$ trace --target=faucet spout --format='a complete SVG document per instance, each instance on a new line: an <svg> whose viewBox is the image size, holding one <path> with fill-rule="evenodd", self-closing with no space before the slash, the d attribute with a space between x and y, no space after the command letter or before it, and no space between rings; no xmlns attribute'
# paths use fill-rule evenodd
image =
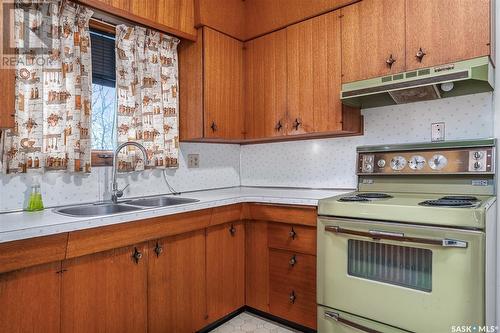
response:
<svg viewBox="0 0 500 333"><path fill-rule="evenodd" d="M134 146L138 148L143 153L144 157L144 161L145 165L149 162L148 158L146 148L141 144L136 142L128 141L119 145L115 150L113 157L113 161L112 182L111 186L112 193L111 200L115 203L117 203L118 199L123 196L123 190L130 185L128 183L122 190L118 189L117 176L117 171L118 167L117 165L118 157L118 153L126 146Z"/></svg>

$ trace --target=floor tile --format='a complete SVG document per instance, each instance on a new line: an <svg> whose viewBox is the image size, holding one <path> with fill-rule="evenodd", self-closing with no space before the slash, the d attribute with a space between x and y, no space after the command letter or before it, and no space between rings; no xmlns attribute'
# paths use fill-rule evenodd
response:
<svg viewBox="0 0 500 333"><path fill-rule="evenodd" d="M294 333L299 332L275 322L269 320L253 314L246 312L244 312L233 318L229 321L223 324L215 329L210 332L212 333Z"/></svg>

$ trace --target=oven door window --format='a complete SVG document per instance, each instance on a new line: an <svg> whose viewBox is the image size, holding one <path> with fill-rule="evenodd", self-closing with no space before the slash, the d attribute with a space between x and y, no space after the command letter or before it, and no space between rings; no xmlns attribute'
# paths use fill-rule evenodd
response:
<svg viewBox="0 0 500 333"><path fill-rule="evenodd" d="M348 275L391 284L428 292L432 292L432 251L428 249L417 248L350 239L348 242Z"/></svg>

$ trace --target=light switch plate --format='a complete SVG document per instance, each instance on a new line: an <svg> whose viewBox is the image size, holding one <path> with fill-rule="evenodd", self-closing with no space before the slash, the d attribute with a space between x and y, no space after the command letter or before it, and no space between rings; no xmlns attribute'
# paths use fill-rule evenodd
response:
<svg viewBox="0 0 500 333"><path fill-rule="evenodd" d="M199 168L199 164L200 160L199 154L188 154L188 168Z"/></svg>
<svg viewBox="0 0 500 333"><path fill-rule="evenodd" d="M432 142L443 141L445 140L445 124L444 122L440 122L438 123L432 123L431 128L431 140Z"/></svg>

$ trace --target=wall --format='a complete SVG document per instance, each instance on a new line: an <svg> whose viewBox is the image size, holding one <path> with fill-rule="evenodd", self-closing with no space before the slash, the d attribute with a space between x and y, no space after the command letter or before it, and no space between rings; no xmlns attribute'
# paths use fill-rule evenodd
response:
<svg viewBox="0 0 500 333"><path fill-rule="evenodd" d="M356 156L356 146L367 145L431 141L431 122L445 122L445 140L484 138L493 136L493 118L492 93L478 94L440 100L362 110L365 120L365 135L361 137L352 137L252 145L241 146L241 184L248 186L280 186L326 188L356 188L355 170Z"/></svg>
<svg viewBox="0 0 500 333"><path fill-rule="evenodd" d="M32 182L35 177L40 180L43 198L45 206L65 205L97 201L110 198L109 187L111 180L111 168L93 168L92 173L88 175L82 175L67 173L48 173L42 174L6 175L0 174L0 211L15 210L25 207ZM178 169L164 170L170 184L175 190L184 192L193 190L235 186L239 185L239 173L240 147L235 145L207 144L181 143L180 165ZM131 183L125 193L126 196L133 196L169 193L161 170L154 170L119 177L120 186L126 181ZM187 169L187 155L191 153L200 153L200 167L196 169Z"/></svg>

